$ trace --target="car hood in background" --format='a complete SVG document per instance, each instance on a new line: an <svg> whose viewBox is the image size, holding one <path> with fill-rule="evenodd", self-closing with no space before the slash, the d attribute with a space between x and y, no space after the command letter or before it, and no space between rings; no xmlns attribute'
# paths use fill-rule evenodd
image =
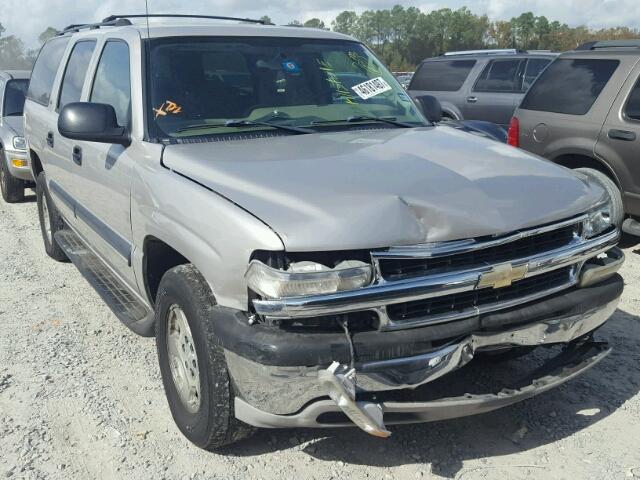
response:
<svg viewBox="0 0 640 480"><path fill-rule="evenodd" d="M23 116L7 116L2 118L2 125L7 126L14 131L16 136L23 136Z"/></svg>
<svg viewBox="0 0 640 480"><path fill-rule="evenodd" d="M289 251L311 251L387 247L503 234L568 218L584 212L602 197L602 189L585 183L568 170L509 146L445 127L426 127L410 129L351 130L343 132L173 145L166 147L163 158L165 166L215 191L262 220L280 236Z"/></svg>

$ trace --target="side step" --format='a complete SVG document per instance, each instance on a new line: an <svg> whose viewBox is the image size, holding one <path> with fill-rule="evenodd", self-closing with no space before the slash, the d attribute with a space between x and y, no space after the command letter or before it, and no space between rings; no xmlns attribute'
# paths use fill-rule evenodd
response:
<svg viewBox="0 0 640 480"><path fill-rule="evenodd" d="M115 275L82 241L71 229L66 229L56 232L55 239L59 245L84 277L100 296L119 320L136 333L146 336L153 336L152 321L153 312L138 299Z"/></svg>

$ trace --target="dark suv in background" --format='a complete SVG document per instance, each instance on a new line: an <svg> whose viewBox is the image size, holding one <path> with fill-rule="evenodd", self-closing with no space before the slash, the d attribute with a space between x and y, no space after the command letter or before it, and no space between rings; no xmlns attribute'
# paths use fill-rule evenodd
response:
<svg viewBox="0 0 640 480"><path fill-rule="evenodd" d="M626 219L623 229L629 233L640 236L640 40L590 42L571 52L564 53L547 68L533 85L517 110L510 126L509 143L542 156L569 168L577 169L598 180L610 193L614 199L614 222L620 224Z"/></svg>
<svg viewBox="0 0 640 480"><path fill-rule="evenodd" d="M481 50L449 52L437 57L424 60L418 67L408 88L409 94L414 98L426 94L436 96L441 102L445 116L458 120L483 120L507 126L515 109L532 83L557 55L547 51L527 51L512 49Z"/></svg>

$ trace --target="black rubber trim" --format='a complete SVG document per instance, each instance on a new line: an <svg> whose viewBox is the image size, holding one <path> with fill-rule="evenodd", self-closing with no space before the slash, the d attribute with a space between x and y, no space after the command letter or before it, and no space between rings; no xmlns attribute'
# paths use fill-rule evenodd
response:
<svg viewBox="0 0 640 480"><path fill-rule="evenodd" d="M476 332L496 330L551 318L585 313L612 302L621 296L624 286L622 278L618 274L593 287L570 290L512 309L454 322L399 331L383 332L374 331L354 333L352 337L358 361L384 360L422 354L445 342ZM332 333L293 333L257 324L250 326L245 313L222 307L216 307L213 317L215 333L225 348L251 361L270 366L302 366L327 365L334 361L345 363L350 361L349 345L344 334Z"/></svg>

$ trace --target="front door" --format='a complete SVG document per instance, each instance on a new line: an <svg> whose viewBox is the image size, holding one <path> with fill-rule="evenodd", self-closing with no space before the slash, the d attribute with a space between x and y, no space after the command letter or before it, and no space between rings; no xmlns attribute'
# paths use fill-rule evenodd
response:
<svg viewBox="0 0 640 480"><path fill-rule="evenodd" d="M640 67L636 66L618 95L609 113L601 131L596 146L596 154L608 164L615 172L622 187L626 212L640 217Z"/></svg>
<svg viewBox="0 0 640 480"><path fill-rule="evenodd" d="M80 157L77 177L74 182L74 193L77 202L76 211L80 233L85 237L97 252L119 275L126 282L135 287L135 278L131 267L132 237L130 214L130 193L133 159L128 150L121 145L74 141L75 156ZM120 126L130 127L131 107L130 54L128 44L122 40L107 40L102 48L87 97L90 102L108 104L114 107Z"/></svg>

